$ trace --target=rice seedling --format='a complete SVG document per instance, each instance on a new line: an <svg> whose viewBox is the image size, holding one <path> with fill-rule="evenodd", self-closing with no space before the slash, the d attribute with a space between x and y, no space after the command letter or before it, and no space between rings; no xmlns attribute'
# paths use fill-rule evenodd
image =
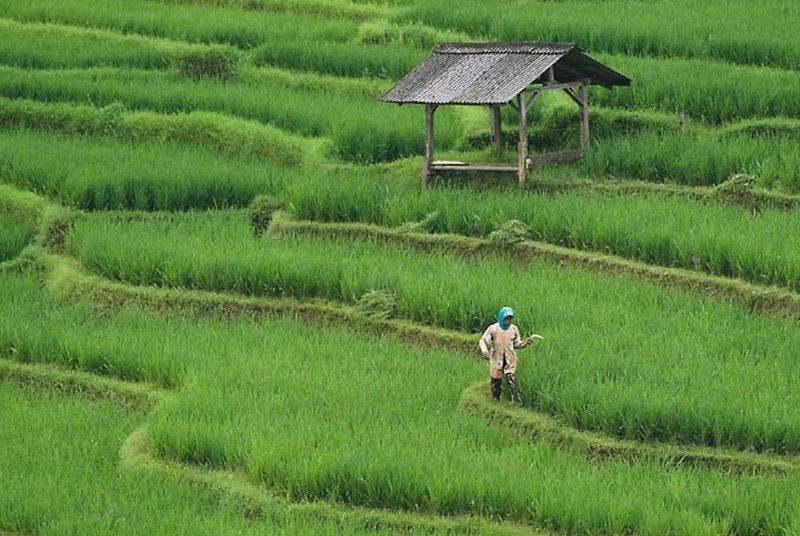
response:
<svg viewBox="0 0 800 536"><path fill-rule="evenodd" d="M77 106L61 103L51 104L25 100L11 100L0 97L0 126L7 128L35 129L68 134L103 135L135 143L176 143L210 150L231 157L265 160L271 164L283 166L299 165L303 157L303 152L309 144L299 137L289 135L275 128L252 121L238 120L218 114L205 112L196 112L166 116L147 112L127 112L119 102L102 108L87 106Z"/></svg>

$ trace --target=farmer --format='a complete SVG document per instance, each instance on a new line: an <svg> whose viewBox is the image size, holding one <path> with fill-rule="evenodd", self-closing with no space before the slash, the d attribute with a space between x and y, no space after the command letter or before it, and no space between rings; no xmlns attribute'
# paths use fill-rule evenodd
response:
<svg viewBox="0 0 800 536"><path fill-rule="evenodd" d="M502 307L498 313L497 322L489 326L484 333L479 342L480 349L484 357L490 361L490 370L491 392L494 399L499 401L501 392L502 376L506 377L510 393L511 402L518 402L518 387L516 375L517 357L515 350L527 347L535 341L533 336L522 341L519 329L512 323L514 312L510 307Z"/></svg>

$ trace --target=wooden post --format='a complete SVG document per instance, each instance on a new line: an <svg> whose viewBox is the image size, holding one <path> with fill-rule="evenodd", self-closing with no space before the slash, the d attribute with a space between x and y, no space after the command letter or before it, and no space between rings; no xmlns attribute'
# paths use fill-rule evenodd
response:
<svg viewBox="0 0 800 536"><path fill-rule="evenodd" d="M500 107L497 103L490 105L490 124L491 142L494 149L500 151L502 144L501 119L500 111Z"/></svg>
<svg viewBox="0 0 800 536"><path fill-rule="evenodd" d="M524 185L526 179L528 143L527 136L527 127L526 112L527 108L523 91L517 95L517 105L519 120L518 164L518 181L520 186Z"/></svg>
<svg viewBox="0 0 800 536"><path fill-rule="evenodd" d="M589 119L588 86L588 81L584 80L581 84L579 89L580 121L580 143L582 155L585 155L589 147L590 138Z"/></svg>
<svg viewBox="0 0 800 536"><path fill-rule="evenodd" d="M434 148L434 144L433 140L434 136L434 113L436 108L435 104L426 103L425 110L425 152L421 183L422 188L426 188L431 176L431 169L433 160Z"/></svg>

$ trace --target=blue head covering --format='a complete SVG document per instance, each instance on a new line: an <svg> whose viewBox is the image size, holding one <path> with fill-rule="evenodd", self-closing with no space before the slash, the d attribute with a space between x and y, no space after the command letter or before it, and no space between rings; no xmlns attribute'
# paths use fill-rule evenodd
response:
<svg viewBox="0 0 800 536"><path fill-rule="evenodd" d="M508 329L504 326L503 321L504 319L510 316L514 316L513 308L507 306L500 309L497 316L498 325L504 330Z"/></svg>

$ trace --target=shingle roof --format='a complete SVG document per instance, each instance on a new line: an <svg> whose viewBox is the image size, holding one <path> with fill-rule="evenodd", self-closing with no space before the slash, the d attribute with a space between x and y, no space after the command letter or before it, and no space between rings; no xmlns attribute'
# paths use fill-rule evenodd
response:
<svg viewBox="0 0 800 536"><path fill-rule="evenodd" d="M549 67L553 67L555 81L565 83L588 79L590 83L610 87L630 84L630 79L588 57L573 43L500 43L488 44L466 43L441 44L430 56L379 99L388 102L402 103L461 104L502 104L508 102L534 82L543 82Z"/></svg>

